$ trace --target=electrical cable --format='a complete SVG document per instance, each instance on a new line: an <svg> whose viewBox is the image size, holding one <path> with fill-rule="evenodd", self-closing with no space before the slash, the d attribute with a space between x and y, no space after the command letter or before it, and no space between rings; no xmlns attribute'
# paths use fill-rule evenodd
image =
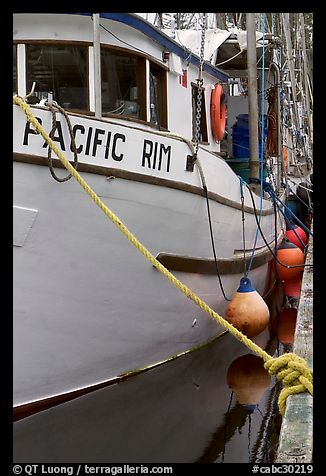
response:
<svg viewBox="0 0 326 476"><path fill-rule="evenodd" d="M203 186L205 193L207 208L208 217L210 233L212 247L217 275L222 293L225 300L230 301L232 300L228 298L227 298L224 290L221 278L218 267L216 254L215 247L211 217L209 202L207 187L206 185Z"/></svg>
<svg viewBox="0 0 326 476"><path fill-rule="evenodd" d="M265 243L272 255L279 264L287 269L301 267L313 267L313 264L291 265L286 265L278 260L277 256L271 248L265 237L258 221L257 215L257 211L253 195L251 190L247 183L246 184L246 185L249 191L251 198L254 210L254 214L257 225L258 228L263 239Z"/></svg>

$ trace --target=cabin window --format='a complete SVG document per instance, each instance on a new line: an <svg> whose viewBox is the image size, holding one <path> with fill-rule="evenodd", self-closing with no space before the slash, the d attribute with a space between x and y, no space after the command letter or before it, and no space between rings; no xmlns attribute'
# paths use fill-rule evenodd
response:
<svg viewBox="0 0 326 476"><path fill-rule="evenodd" d="M66 109L89 111L88 98L88 48L83 46L26 44L26 62L27 92L31 91L33 82L36 82L35 90L35 94L39 99L46 98L48 93L52 93L54 100L61 106Z"/></svg>
<svg viewBox="0 0 326 476"><path fill-rule="evenodd" d="M102 112L105 113L130 116L140 119L145 119L145 108L143 91L145 86L144 81L145 61L142 57L133 56L120 52L114 52L108 49L102 48L101 53L102 100Z"/></svg>
<svg viewBox="0 0 326 476"><path fill-rule="evenodd" d="M166 87L166 72L157 65L153 63L150 63L150 76L149 80L150 92L150 122L155 124L159 129L162 127L167 129L167 118Z"/></svg>
<svg viewBox="0 0 326 476"><path fill-rule="evenodd" d="M17 46L15 45L13 45L13 93L17 93L18 89L17 84Z"/></svg>
<svg viewBox="0 0 326 476"><path fill-rule="evenodd" d="M200 122L199 141L208 143L207 121L206 114L205 95L205 91L203 87L202 89L201 118ZM193 137L192 139L194 142L195 138L196 116L197 107L198 85L192 84L192 131Z"/></svg>

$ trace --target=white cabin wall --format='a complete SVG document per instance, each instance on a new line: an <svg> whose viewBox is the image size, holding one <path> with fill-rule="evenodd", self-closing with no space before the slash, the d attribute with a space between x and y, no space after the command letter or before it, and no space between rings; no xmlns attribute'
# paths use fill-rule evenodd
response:
<svg viewBox="0 0 326 476"><path fill-rule="evenodd" d="M191 97L191 85L188 75L187 87L182 86L179 81L179 75L169 73L168 78L168 126L170 131L178 131L177 133L191 139L192 137L192 120Z"/></svg>
<svg viewBox="0 0 326 476"><path fill-rule="evenodd" d="M168 83L168 118L169 130L176 132L188 138L192 139L192 88L191 83L197 83L198 73L198 68L190 64L187 71L187 87L182 86L178 75L169 72ZM208 138L208 145L203 143L203 147L205 147L216 152L220 152L220 143L215 141L212 134L210 116L210 104L212 88L216 84L217 79L204 73L203 75L204 81L206 114Z"/></svg>

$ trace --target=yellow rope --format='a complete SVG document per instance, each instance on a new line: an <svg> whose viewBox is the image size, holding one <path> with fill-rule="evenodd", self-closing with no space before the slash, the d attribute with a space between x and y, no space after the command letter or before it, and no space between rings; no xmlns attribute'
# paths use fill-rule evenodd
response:
<svg viewBox="0 0 326 476"><path fill-rule="evenodd" d="M278 379L283 380L284 387L280 394L279 400L281 413L284 414L285 404L286 399L289 394L299 393L307 390L312 396L312 372L308 367L306 361L295 354L288 353L277 358L271 356L212 309L184 284L179 280L152 255L138 240L119 219L101 200L75 169L64 156L32 113L28 105L23 99L14 94L13 100L24 112L28 120L41 135L61 161L65 167L86 192L105 214L118 228L133 245L147 258L149 262L177 287L182 292L212 318L241 342L264 360L266 369L272 374L277 374Z"/></svg>

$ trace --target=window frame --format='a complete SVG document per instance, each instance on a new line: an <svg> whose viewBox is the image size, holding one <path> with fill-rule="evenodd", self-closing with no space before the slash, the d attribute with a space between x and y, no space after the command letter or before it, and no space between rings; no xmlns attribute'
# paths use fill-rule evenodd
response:
<svg viewBox="0 0 326 476"><path fill-rule="evenodd" d="M102 117L121 119L147 125L153 128L168 131L168 115L167 86L167 78L168 66L158 60L147 53L143 53L119 46L100 43L101 49L107 49L127 55L142 58L144 67L137 73L141 76L144 88L140 88L140 101L141 115L144 119L135 118L134 116L122 114L118 115L110 113L102 113ZM23 39L21 40L14 40L13 43L17 48L17 63L18 61L18 55L19 45L25 45L25 57L24 55L25 70L27 65L26 50L26 45L41 45L84 46L87 50L87 89L88 91L87 98L88 110L74 109L66 109L70 112L90 116L94 116L95 112L90 109L92 104L91 91L94 87L91 83L94 79L90 69L90 47L94 44L89 41L67 40L37 39ZM154 68L159 68L162 79L162 123L160 127L154 123L150 121L149 106L149 86L150 82L149 73L151 68L151 64L155 65ZM25 72L25 89L27 86L27 75ZM19 86L19 74L17 69L17 82Z"/></svg>
<svg viewBox="0 0 326 476"><path fill-rule="evenodd" d="M149 75L152 75L152 70L158 74L158 78L160 82L161 86L160 91L157 98L158 100L158 106L159 120L157 124L151 121L149 115L149 120L152 126L160 129L167 130L168 125L167 102L167 75L165 71L156 64L150 61L149 68ZM149 89L151 84L151 76L149 78Z"/></svg>
<svg viewBox="0 0 326 476"><path fill-rule="evenodd" d="M66 110L70 112L74 112L80 114L91 115L90 106L90 82L89 59L89 50L88 46L89 42L77 41L53 40L26 40L22 41L18 41L18 44L25 44L25 88L27 88L27 45L40 45L51 46L55 45L58 46L85 47L86 53L86 71L87 69L86 78L86 88L87 92L86 97L86 102L87 108L85 109L67 108Z"/></svg>

